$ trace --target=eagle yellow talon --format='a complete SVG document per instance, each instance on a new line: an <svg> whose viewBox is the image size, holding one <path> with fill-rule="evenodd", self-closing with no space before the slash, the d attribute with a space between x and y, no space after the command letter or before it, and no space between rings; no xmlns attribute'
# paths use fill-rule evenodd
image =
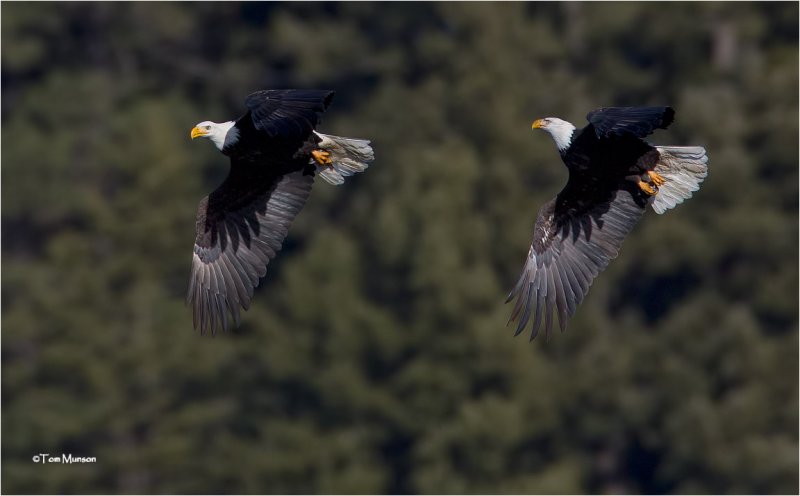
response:
<svg viewBox="0 0 800 496"><path fill-rule="evenodd" d="M666 182L665 178L659 174L653 171L648 171L648 174L652 183L657 187L661 186L662 185Z"/></svg>
<svg viewBox="0 0 800 496"><path fill-rule="evenodd" d="M311 153L315 161L321 166L328 166L333 163L330 157L330 153L325 151L317 150L313 150Z"/></svg>
<svg viewBox="0 0 800 496"><path fill-rule="evenodd" d="M653 196L657 193L657 189L653 188L651 185L644 181L640 180L638 182L638 187L643 191L648 194L648 195Z"/></svg>

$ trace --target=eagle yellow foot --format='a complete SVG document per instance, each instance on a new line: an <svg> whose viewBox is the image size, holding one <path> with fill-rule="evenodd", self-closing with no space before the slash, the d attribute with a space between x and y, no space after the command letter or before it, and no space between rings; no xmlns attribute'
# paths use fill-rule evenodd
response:
<svg viewBox="0 0 800 496"><path fill-rule="evenodd" d="M321 166L329 166L333 163L330 157L330 153L320 150L313 150L311 153L315 161Z"/></svg>
<svg viewBox="0 0 800 496"><path fill-rule="evenodd" d="M653 188L650 184L639 179L638 183L638 187L647 194L651 196L655 195L657 193L657 189Z"/></svg>
<svg viewBox="0 0 800 496"><path fill-rule="evenodd" d="M657 187L661 186L662 185L666 182L665 178L659 174L653 171L647 171L648 174L652 183Z"/></svg>

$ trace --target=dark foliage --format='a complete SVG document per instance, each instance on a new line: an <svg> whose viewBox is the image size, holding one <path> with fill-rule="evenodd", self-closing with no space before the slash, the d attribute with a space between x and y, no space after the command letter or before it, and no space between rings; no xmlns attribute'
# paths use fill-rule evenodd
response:
<svg viewBox="0 0 800 496"><path fill-rule="evenodd" d="M2 483L3 493L492 493L585 492L794 493L798 492L798 8L796 3L230 3L3 3L2 8ZM694 198L662 217L648 212L626 240L618 259L596 280L566 333L529 343L504 326L511 308L501 302L522 268L536 211L563 186L567 174L549 137L529 131L532 119L556 115L582 126L587 111L598 107L666 104L676 108L675 123L651 138L661 144L701 144L708 148L710 175ZM189 141L188 132L200 120L224 121L243 115L245 95L260 88L335 88L336 101L319 128L325 133L372 138L377 159L368 171L335 188L318 181L237 332L199 337L185 305L197 203L227 175L227 160L210 143ZM96 456L95 464L34 464L36 453Z"/></svg>

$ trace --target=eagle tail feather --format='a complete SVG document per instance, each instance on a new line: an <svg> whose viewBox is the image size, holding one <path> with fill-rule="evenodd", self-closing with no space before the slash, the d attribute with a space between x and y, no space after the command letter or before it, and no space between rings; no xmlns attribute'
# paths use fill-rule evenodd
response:
<svg viewBox="0 0 800 496"><path fill-rule="evenodd" d="M317 166L316 172L326 181L334 185L339 185L344 182L344 178L363 171L367 169L370 162L374 160L374 153L369 140L341 137L316 133L321 140L318 145L320 149L329 153L329 157L332 162L329 166Z"/></svg>
<svg viewBox="0 0 800 496"><path fill-rule="evenodd" d="M661 157L653 170L667 181L660 186L652 204L655 213L661 214L690 198L707 176L707 163L708 159L705 148L698 146L656 146Z"/></svg>

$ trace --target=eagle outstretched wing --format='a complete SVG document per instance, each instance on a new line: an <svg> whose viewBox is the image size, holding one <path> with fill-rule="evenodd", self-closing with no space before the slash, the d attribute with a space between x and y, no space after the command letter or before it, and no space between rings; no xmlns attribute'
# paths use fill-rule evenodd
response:
<svg viewBox="0 0 800 496"><path fill-rule="evenodd" d="M228 329L228 312L232 315L237 326L239 321L239 307L247 309L261 277L265 275L267 265L280 249L294 218L304 205L311 191L314 176L300 171L280 176L270 176L255 170L246 170L253 165L233 163L229 177L220 187L200 202L197 215L196 234L187 302L192 304L194 327L202 333L208 328L213 332Z"/></svg>
<svg viewBox="0 0 800 496"><path fill-rule="evenodd" d="M534 313L531 340L537 336L543 319L546 338L550 336L553 323L553 310L556 309L561 330L566 328L567 322L583 299L595 277L616 257L624 239L640 219L648 201L633 184L624 180L604 184L595 182L590 178L572 174L567 185L555 198L544 205L539 211L534 229L534 236L522 274L505 302L517 298L509 323L519 318L515 336L522 332Z"/></svg>
<svg viewBox="0 0 800 496"><path fill-rule="evenodd" d="M613 135L631 135L638 138L644 138L658 129L665 129L674 121L674 110L670 107L660 106L658 107L610 107L597 109L587 114L586 118L593 127L598 138L604 138Z"/></svg>

